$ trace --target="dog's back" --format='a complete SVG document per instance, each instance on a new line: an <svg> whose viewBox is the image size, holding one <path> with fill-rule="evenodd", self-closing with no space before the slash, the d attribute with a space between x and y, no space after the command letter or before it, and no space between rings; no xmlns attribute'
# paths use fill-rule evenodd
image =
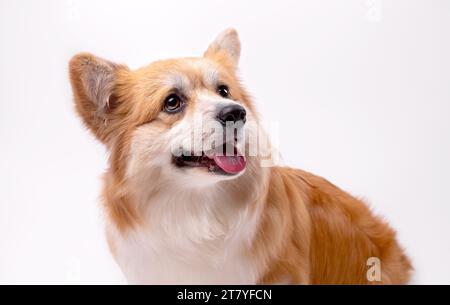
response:
<svg viewBox="0 0 450 305"><path fill-rule="evenodd" d="M270 187L266 203L268 207L264 210L272 214L263 218L263 231L266 237L269 231L283 229L282 238L278 249L274 249L271 258L267 257L270 266L269 270L260 282L279 282L284 280L298 282L307 282L313 284L362 284L366 283L399 284L408 282L412 266L396 240L395 232L384 222L373 214L363 202L351 196L324 179L304 171L288 168L272 168ZM278 223L273 223L273 214L281 216Z"/></svg>

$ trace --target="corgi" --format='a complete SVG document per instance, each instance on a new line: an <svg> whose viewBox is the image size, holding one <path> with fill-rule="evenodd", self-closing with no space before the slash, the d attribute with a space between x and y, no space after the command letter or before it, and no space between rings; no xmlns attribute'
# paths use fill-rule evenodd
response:
<svg viewBox="0 0 450 305"><path fill-rule="evenodd" d="M260 121L254 104L238 77L238 65L241 47L237 31L229 29L218 35L201 57L160 60L137 70L85 53L75 55L68 64L76 111L85 125L109 151L109 167L104 175L102 199L106 220L106 236L111 252L129 283L134 284L403 284L409 281L412 265L397 241L395 231L385 222L373 214L366 204L322 178L302 170L268 164L260 152L251 153L251 134L259 133Z"/></svg>

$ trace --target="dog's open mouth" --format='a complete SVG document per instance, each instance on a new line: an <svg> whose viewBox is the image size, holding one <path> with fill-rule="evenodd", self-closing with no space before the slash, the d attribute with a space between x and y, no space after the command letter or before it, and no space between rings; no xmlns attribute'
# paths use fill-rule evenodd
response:
<svg viewBox="0 0 450 305"><path fill-rule="evenodd" d="M245 169L246 165L246 161L245 156L241 154L234 144L234 148L233 146L234 153L226 153L226 144L211 152L205 153L203 151L201 156L194 156L182 155L177 157L173 157L173 160L176 166L181 167L203 167L208 169L208 171L221 174L235 175L241 172Z"/></svg>

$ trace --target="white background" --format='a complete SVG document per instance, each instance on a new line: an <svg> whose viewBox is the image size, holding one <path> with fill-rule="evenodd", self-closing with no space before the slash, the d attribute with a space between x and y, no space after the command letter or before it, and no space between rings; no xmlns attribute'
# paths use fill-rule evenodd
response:
<svg viewBox="0 0 450 305"><path fill-rule="evenodd" d="M413 260L416 270L415 283L450 283L450 42L450 0L403 0L217 1L60 1L12 1L0 0L0 283L122 283L121 274L108 253L103 233L102 216L98 201L101 175L106 166L107 153L82 126L74 113L67 73L67 64L71 56L80 51L88 51L135 68L161 58L200 55L217 33L230 26L237 28L242 40L241 74L265 121L279 122L278 145L286 163L321 175L353 194L364 198L398 230L400 240Z"/></svg>

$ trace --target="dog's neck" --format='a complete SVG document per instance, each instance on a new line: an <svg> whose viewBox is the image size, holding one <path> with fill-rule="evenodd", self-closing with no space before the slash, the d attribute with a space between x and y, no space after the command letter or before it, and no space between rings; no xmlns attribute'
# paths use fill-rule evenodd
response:
<svg viewBox="0 0 450 305"><path fill-rule="evenodd" d="M145 172L130 179L128 183L133 193L130 197L139 214L142 218L142 227L146 231L160 235L162 239L167 241L176 240L178 248L180 241L191 244L219 243L239 236L250 242L259 219L259 211L264 201L268 173L267 169L256 166L250 166L242 176L232 180L219 182L210 186L196 188L183 186L169 177L165 177L159 170ZM190 247L186 244L185 249Z"/></svg>

